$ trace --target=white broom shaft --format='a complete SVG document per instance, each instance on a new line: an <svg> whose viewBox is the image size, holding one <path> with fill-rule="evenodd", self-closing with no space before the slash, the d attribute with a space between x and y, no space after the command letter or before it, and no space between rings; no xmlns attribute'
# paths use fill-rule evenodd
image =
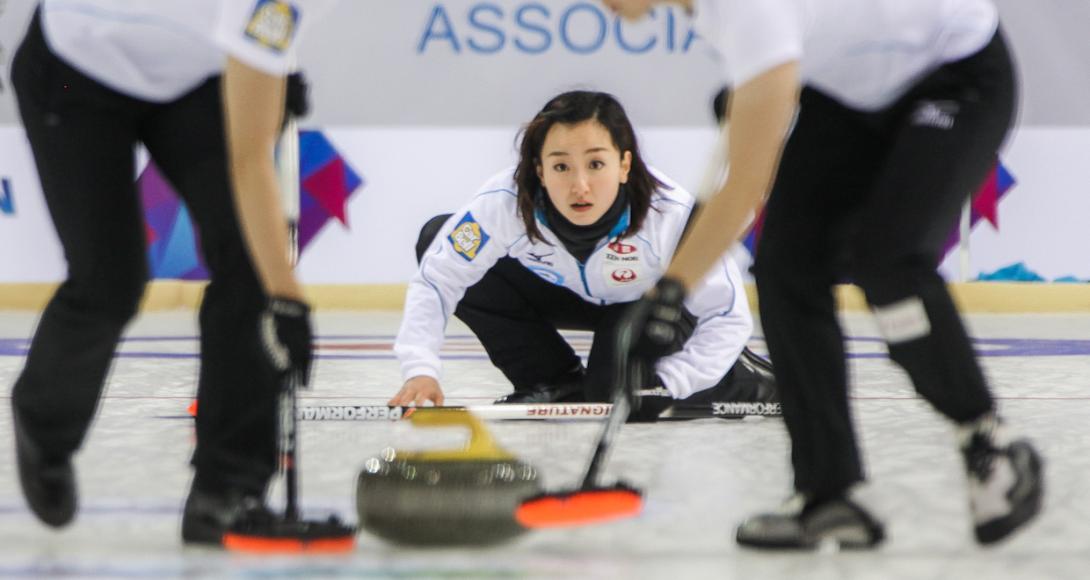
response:
<svg viewBox="0 0 1090 580"><path fill-rule="evenodd" d="M299 187L299 153L298 130L294 115L286 111L287 119L278 144L276 161L279 185L288 228L288 258L293 268L299 261L298 224L300 210ZM299 461L299 452L297 442L297 422L298 414L296 392L300 386L300 375L292 373L283 380L288 381L279 401L281 470L284 478L286 503L284 517L288 521L299 520L298 497L300 493L299 476L296 467Z"/></svg>
<svg viewBox="0 0 1090 580"><path fill-rule="evenodd" d="M612 405L589 403L555 404L513 404L425 407L392 406L378 405L336 405L304 406L299 409L298 416L301 420L310 421L393 421L406 419L414 413L423 410L462 410L467 411L484 420L557 419L586 420L599 420L610 415Z"/></svg>
<svg viewBox="0 0 1090 580"><path fill-rule="evenodd" d="M298 126L294 117L289 117L282 133L277 151L277 166L283 205L289 228L289 255L293 265L298 264L299 252L298 224L300 215L300 163Z"/></svg>
<svg viewBox="0 0 1090 580"><path fill-rule="evenodd" d="M705 166L704 172L695 194L696 198L701 202L705 202L721 188L729 168L729 124L725 124L720 127L713 147Z"/></svg>
<svg viewBox="0 0 1090 580"><path fill-rule="evenodd" d="M306 421L348 421L357 422L402 420L421 410L466 410L485 420L600 420L611 415L613 405L608 403L544 403L540 404L510 404L428 407L416 407L373 405L329 405L303 406L298 409L298 419ZM780 416L782 412L778 403L724 403L703 405L679 405L660 416L669 419L713 418L736 419L752 416Z"/></svg>
<svg viewBox="0 0 1090 580"><path fill-rule="evenodd" d="M959 267L959 281L964 282L969 281L971 264L970 255L971 219L971 204L972 202L971 197L965 203L962 209L959 222L959 241L958 245Z"/></svg>

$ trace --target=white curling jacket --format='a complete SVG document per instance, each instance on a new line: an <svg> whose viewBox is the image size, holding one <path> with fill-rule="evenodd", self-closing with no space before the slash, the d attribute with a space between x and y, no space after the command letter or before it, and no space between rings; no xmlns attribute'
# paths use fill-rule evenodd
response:
<svg viewBox="0 0 1090 580"><path fill-rule="evenodd" d="M967 57L987 45L999 26L998 11L992 0L694 0L694 29L714 47L719 65L731 85L737 88L762 73L789 61L798 61L802 81L852 108L869 112L884 108L905 94L915 82L943 64Z"/></svg>
<svg viewBox="0 0 1090 580"><path fill-rule="evenodd" d="M293 53L304 31L330 9L338 0L43 0L41 5L43 30L51 50L81 72L112 89L136 98L159 103L175 100L222 71L228 55L268 74L280 76L290 72Z"/></svg>
<svg viewBox="0 0 1090 580"><path fill-rule="evenodd" d="M693 196L661 174L654 174L673 189L660 188L652 195L652 207L637 235L621 239L616 237L628 227L628 211L583 264L570 254L554 233L539 221L539 229L548 243L530 241L518 212L513 167L490 178L468 204L449 218L422 257L421 265L409 284L404 314L394 347L404 380L417 376L440 377L441 366L439 353L447 322L467 288L478 282L501 257L512 257L546 281L566 288L588 302L603 305L636 301L656 283L669 265L689 218L695 201ZM687 298L684 305L698 320L694 333L680 351L659 360L655 371L676 399L714 386L730 370L751 335L753 324L739 268L726 254Z"/></svg>

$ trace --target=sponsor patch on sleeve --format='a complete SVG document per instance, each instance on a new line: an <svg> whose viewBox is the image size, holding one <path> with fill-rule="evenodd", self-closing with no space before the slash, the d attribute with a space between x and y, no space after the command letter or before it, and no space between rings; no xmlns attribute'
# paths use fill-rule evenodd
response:
<svg viewBox="0 0 1090 580"><path fill-rule="evenodd" d="M299 23L299 12L290 2L283 0L258 0L245 28L245 35L256 42L277 52L284 52L290 47Z"/></svg>
<svg viewBox="0 0 1090 580"><path fill-rule="evenodd" d="M472 261L489 241L490 237L475 219L468 211L458 223L448 238L455 252L468 261Z"/></svg>

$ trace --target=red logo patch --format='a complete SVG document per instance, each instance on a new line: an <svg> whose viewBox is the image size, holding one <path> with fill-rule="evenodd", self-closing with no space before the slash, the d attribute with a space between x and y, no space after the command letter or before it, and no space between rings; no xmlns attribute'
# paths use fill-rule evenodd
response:
<svg viewBox="0 0 1090 580"><path fill-rule="evenodd" d="M608 245L609 249L616 253L621 255L625 255L633 253L637 251L637 249L634 245L630 245L619 242L613 242Z"/></svg>
<svg viewBox="0 0 1090 580"><path fill-rule="evenodd" d="M636 272L633 269L623 268L614 271L610 274L613 280L619 283L627 283L636 280L637 276Z"/></svg>

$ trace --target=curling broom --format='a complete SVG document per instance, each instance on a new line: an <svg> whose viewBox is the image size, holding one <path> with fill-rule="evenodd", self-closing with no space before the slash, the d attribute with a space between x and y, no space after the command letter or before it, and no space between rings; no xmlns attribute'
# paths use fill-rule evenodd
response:
<svg viewBox="0 0 1090 580"><path fill-rule="evenodd" d="M305 520L300 517L298 502L299 489L297 465L298 465L296 392L303 382L299 372L291 372L283 379L278 402L279 422L278 448L279 458L279 471L284 480L286 500L284 513L279 515L263 511L241 518L223 537L223 547L233 551L276 554L295 553L340 553L352 551L355 547L355 528L344 524L334 515L325 520ZM289 114L277 153L280 187L284 198L289 227L289 259L294 266L298 261L299 169L298 130L294 115Z"/></svg>
<svg viewBox="0 0 1090 580"><path fill-rule="evenodd" d="M607 487L598 482L598 474L616 436L630 414L630 402L636 394L630 393L633 363L628 356L634 339L628 332L621 332L616 338L617 367L616 374L620 379L614 388L612 411L604 425L580 487L573 490L543 494L524 501L516 510L516 520L528 528L566 527L606 522L638 515L643 507L643 492L622 482ZM719 128L717 139L697 193L698 200L706 200L719 189L728 172L729 140L729 127L724 125Z"/></svg>

